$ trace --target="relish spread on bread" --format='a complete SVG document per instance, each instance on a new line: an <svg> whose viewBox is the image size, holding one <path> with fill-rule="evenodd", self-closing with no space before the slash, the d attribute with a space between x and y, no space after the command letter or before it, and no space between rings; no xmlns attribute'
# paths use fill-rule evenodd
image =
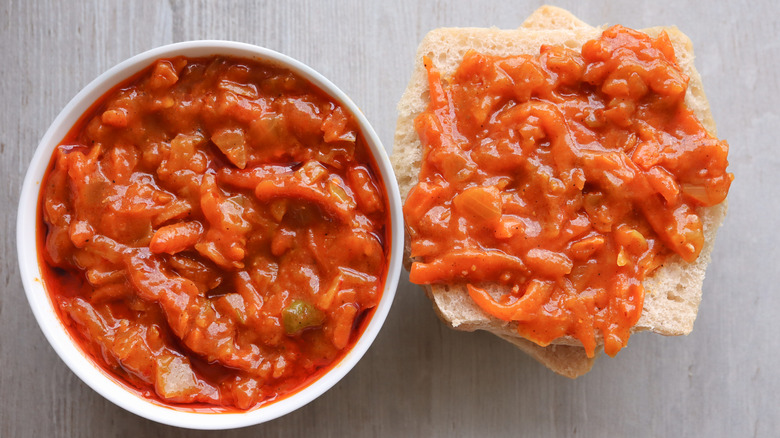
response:
<svg viewBox="0 0 780 438"><path fill-rule="evenodd" d="M690 45L676 29L641 32L614 25L606 30L591 28L559 8L543 7L517 31L450 29L431 32L421 46L423 83L417 70L401 103L394 158L405 201L404 212L409 237L410 281L426 286L441 317L457 329L486 329L516 344L559 373L573 377L588 371L598 348L613 356L626 344L632 331L647 329L673 335L692 325L701 291L701 283L717 225L725 210L725 199L733 176L726 171L728 144L715 138L698 78L690 62ZM681 313L671 303L690 298L693 316L689 321L674 321ZM660 313L672 320L667 326L642 316L648 308L651 317ZM691 282L673 275L699 276Z"/></svg>

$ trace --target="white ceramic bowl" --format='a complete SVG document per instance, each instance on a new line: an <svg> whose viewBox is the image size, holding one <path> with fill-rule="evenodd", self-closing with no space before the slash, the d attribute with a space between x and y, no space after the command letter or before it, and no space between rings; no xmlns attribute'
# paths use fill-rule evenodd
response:
<svg viewBox="0 0 780 438"><path fill-rule="evenodd" d="M403 241L402 212L398 187L385 149L363 114L347 95L322 75L300 62L274 51L249 44L224 41L193 41L168 45L147 51L122 62L101 75L77 94L59 114L42 139L34 155L26 175L20 199L17 222L17 244L21 276L31 308L44 334L56 352L74 373L97 392L120 407L148 419L174 426L197 429L229 429L262 423L286 414L307 404L336 384L362 357L377 335L386 318L394 298L400 271ZM354 115L359 124L366 142L375 159L386 189L391 212L392 242L389 266L382 298L363 334L348 353L326 373L303 389L281 400L246 412L228 413L200 413L183 411L151 402L129 391L109 377L88 358L74 342L61 322L43 285L36 242L37 205L41 183L55 148L90 105L117 84L150 65L157 59L182 55L188 57L202 57L216 54L254 59L285 67L310 81L339 102Z"/></svg>

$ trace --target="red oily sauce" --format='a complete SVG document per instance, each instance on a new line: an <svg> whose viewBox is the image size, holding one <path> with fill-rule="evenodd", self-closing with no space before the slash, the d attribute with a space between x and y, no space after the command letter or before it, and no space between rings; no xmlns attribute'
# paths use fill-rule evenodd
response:
<svg viewBox="0 0 780 438"><path fill-rule="evenodd" d="M699 209L723 202L734 176L726 172L728 144L709 135L684 102L689 80L677 64L671 42L664 32L656 38L615 25L577 51L563 47L542 46L539 55L499 57L468 52L453 75L445 80L426 58L431 104L414 122L424 148L419 182L410 192L403 209L411 237L411 281L420 284L465 284L470 296L485 312L501 320L515 322L520 335L543 346L565 335L579 340L592 358L601 334L606 354L614 355L628 342L630 331L641 315L644 296L642 281L674 253L691 263L699 254L705 241ZM503 291L500 296L489 291L487 285L498 285Z"/></svg>
<svg viewBox="0 0 780 438"><path fill-rule="evenodd" d="M355 119L340 105L309 82L287 70L246 59L215 57L190 59L181 57L160 60L102 97L81 119L57 148L41 189L40 240L45 285L62 319L83 350L110 375L149 399L178 407L215 410L250 409L297 391L338 362L358 339L383 294L390 243L389 210L382 181Z"/></svg>

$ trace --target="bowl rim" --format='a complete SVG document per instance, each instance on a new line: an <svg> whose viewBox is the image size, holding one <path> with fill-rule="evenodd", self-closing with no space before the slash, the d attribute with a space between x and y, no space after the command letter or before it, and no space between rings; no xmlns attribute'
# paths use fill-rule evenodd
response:
<svg viewBox="0 0 780 438"><path fill-rule="evenodd" d="M272 420L302 407L321 395L341 380L359 361L374 341L388 314L394 298L399 280L404 236L400 195L396 179L387 153L376 133L356 104L339 88L317 71L303 63L273 50L251 44L221 40L196 40L164 45L135 55L107 70L82 89L61 111L47 130L37 147L24 178L17 214L17 246L20 274L28 301L39 326L49 343L67 366L85 383L105 398L124 409L142 417L164 424L191 429L213 430L238 428L258 424ZM249 411L222 413L190 412L152 402L126 389L84 355L60 320L53 303L44 289L41 270L38 261L38 247L36 237L39 194L43 177L55 148L81 116L94 102L115 86L159 59L178 55L190 57L221 55L249 58L285 67L309 81L349 110L356 118L383 180L390 209L391 225L391 245L383 295L370 321L350 351L324 374L299 390L279 400Z"/></svg>

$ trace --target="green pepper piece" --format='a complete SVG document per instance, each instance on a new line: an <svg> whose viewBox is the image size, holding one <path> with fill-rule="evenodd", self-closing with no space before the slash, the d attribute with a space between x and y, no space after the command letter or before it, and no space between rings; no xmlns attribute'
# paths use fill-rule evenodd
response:
<svg viewBox="0 0 780 438"><path fill-rule="evenodd" d="M289 306L282 311L283 322L285 330L287 334L294 334L306 328L318 326L322 324L325 318L324 313L309 303L303 300L294 300Z"/></svg>

